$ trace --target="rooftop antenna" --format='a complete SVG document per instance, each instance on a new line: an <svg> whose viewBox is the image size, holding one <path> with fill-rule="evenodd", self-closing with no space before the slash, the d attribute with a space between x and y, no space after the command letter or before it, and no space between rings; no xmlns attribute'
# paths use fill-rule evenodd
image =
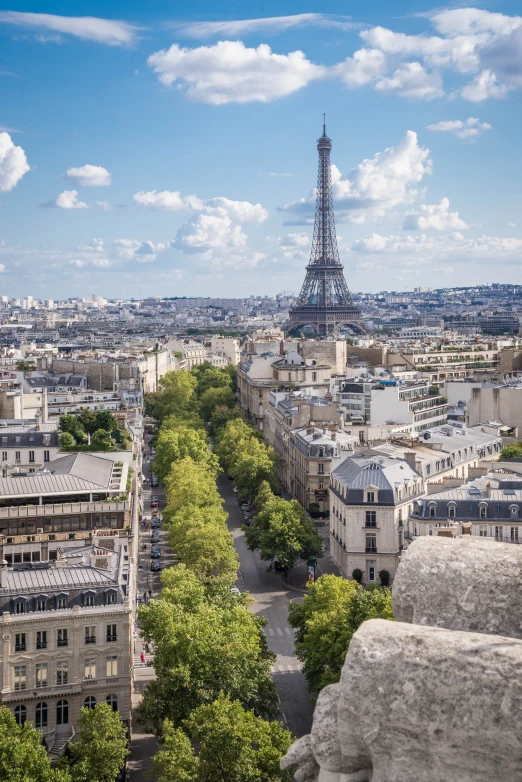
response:
<svg viewBox="0 0 522 782"><path fill-rule="evenodd" d="M326 122L325 117L326 119L326 115L324 112L323 114L323 136L326 136Z"/></svg>

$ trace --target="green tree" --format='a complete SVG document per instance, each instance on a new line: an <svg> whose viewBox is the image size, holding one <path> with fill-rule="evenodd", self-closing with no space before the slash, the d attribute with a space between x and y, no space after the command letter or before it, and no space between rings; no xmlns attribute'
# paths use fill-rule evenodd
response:
<svg viewBox="0 0 522 782"><path fill-rule="evenodd" d="M167 506L163 515L166 522L171 516L180 510L191 505L202 508L209 507L222 507L223 501L217 489L214 476L204 464L198 464L189 457L185 457L181 461L174 463L164 481L167 497Z"/></svg>
<svg viewBox="0 0 522 782"><path fill-rule="evenodd" d="M5 782L70 782L70 776L67 769L53 769L41 740L41 735L29 721L22 726L18 726L11 710L5 707L0 707L0 781Z"/></svg>
<svg viewBox="0 0 522 782"><path fill-rule="evenodd" d="M252 550L259 550L262 559L270 561L276 559L287 570L293 567L298 559L307 559L311 556L322 557L323 549L321 538L300 504L295 500L287 501L280 498L275 498L264 506L262 510L255 516L252 527L244 527L247 546Z"/></svg>
<svg viewBox="0 0 522 782"><path fill-rule="evenodd" d="M333 575L322 575L314 584L308 585L308 591L301 605L293 603L289 606L289 624L296 629L295 646L296 654L303 663L303 671L311 691L318 691L326 685L339 681L341 670L352 636L364 621L374 618L393 619L390 589L375 586L365 589L356 582Z"/></svg>
<svg viewBox="0 0 522 782"><path fill-rule="evenodd" d="M79 729L79 738L71 747L70 752L71 774L73 782L114 782L116 776L122 768L125 760L129 753L127 746L127 732L123 726L118 712L114 712L107 703L100 703L93 709L83 707L78 721Z"/></svg>
<svg viewBox="0 0 522 782"><path fill-rule="evenodd" d="M98 429L92 434L91 441L91 445L96 449L100 451L105 451L110 449L114 445L114 441L110 438L110 433L104 429Z"/></svg>
<svg viewBox="0 0 522 782"><path fill-rule="evenodd" d="M232 388L232 378L227 372L220 368L213 366L206 362L193 370L197 378L197 384L196 393L199 398L210 388Z"/></svg>
<svg viewBox="0 0 522 782"><path fill-rule="evenodd" d="M62 449L66 450L71 449L76 445L76 441L73 435L66 431L61 433L60 438L60 445Z"/></svg>
<svg viewBox="0 0 522 782"><path fill-rule="evenodd" d="M164 423L160 429L156 444L156 455L154 461L154 470L159 479L163 481L170 471L173 463L178 462L188 457L198 464L206 465L210 473L217 475L219 471L219 463L217 458L209 449L206 436L204 432L185 426L174 428L166 427Z"/></svg>
<svg viewBox="0 0 522 782"><path fill-rule="evenodd" d="M230 387L215 388L211 387L204 392L200 399L200 413L205 421L211 421L215 409L219 407L233 408L235 404L235 395Z"/></svg>
<svg viewBox="0 0 522 782"><path fill-rule="evenodd" d="M231 779L240 782L263 782L267 779L288 782L293 774L288 771L282 772L279 767L280 758L285 754L293 740L292 735L277 721L269 722L256 716L253 711L248 711L236 700L231 699L221 692L215 702L199 706L184 723L184 728L198 748L197 767L197 777L200 782L225 782Z"/></svg>
<svg viewBox="0 0 522 782"><path fill-rule="evenodd" d="M87 437L78 417L72 414L65 414L60 416L59 423L60 431L63 433L67 432L73 436L76 442L80 444L86 441Z"/></svg>
<svg viewBox="0 0 522 782"><path fill-rule="evenodd" d="M159 384L160 391L154 395L148 395L147 413L161 421L169 415L182 417L188 413L193 413L196 407L197 401L195 395L197 380L191 373L182 370L167 373L160 379Z"/></svg>
<svg viewBox="0 0 522 782"><path fill-rule="evenodd" d="M197 782L198 770L198 761L195 755L190 738L181 728L175 728L170 720L166 719L163 725L163 729L160 748L154 757L150 776L161 782Z"/></svg>
<svg viewBox="0 0 522 782"><path fill-rule="evenodd" d="M254 503L255 507L259 510L263 510L266 506L268 504L274 500L275 496L271 488L269 483L267 481L263 481L260 486L259 490L255 498Z"/></svg>
<svg viewBox="0 0 522 782"><path fill-rule="evenodd" d="M249 443L257 439L262 439L262 435L259 431L259 438L252 428L242 419L230 420L219 432L214 443L214 451L220 460L221 466L225 472L230 473L235 461L238 457L247 447Z"/></svg>
<svg viewBox="0 0 522 782"><path fill-rule="evenodd" d="M236 581L239 562L231 536L226 525L227 516L220 506L201 509L194 506L186 506L181 510L170 516L167 524L169 543L180 559L199 578L206 580L213 576L218 576L224 579L231 585Z"/></svg>
<svg viewBox="0 0 522 782"><path fill-rule="evenodd" d="M501 454L501 458L507 459L516 458L522 458L522 444L510 444L503 447Z"/></svg>
<svg viewBox="0 0 522 782"><path fill-rule="evenodd" d="M229 421L241 419L242 415L240 409L237 407L228 407L219 405L214 410L210 419L212 432L215 437L220 429L224 427Z"/></svg>
<svg viewBox="0 0 522 782"><path fill-rule="evenodd" d="M269 668L275 656L269 650L262 632L263 620L250 612L241 600L235 599L228 590L228 599L216 600L194 574L182 564L162 573L163 592L162 597L139 609L140 629L146 643L153 650L156 678L148 683L138 710L140 721L152 723L156 732L161 732L162 721L168 717L177 728L199 705L212 702L222 690L241 702L245 708L253 708L258 715L273 718L277 712L277 697Z"/></svg>
<svg viewBox="0 0 522 782"><path fill-rule="evenodd" d="M100 428L112 432L118 429L118 424L116 419L114 415L108 410L103 410L95 413L97 421L96 429Z"/></svg>
<svg viewBox="0 0 522 782"><path fill-rule="evenodd" d="M98 423L97 414L92 410L88 408L84 408L78 416L78 420L82 428L88 433L92 435L99 429L102 428Z"/></svg>
<svg viewBox="0 0 522 782"><path fill-rule="evenodd" d="M278 484L275 469L277 458L273 449L255 439L251 439L246 445L243 450L239 450L230 467L230 471L240 495L243 498L251 500L255 497L262 483L267 481L273 490L277 490Z"/></svg>

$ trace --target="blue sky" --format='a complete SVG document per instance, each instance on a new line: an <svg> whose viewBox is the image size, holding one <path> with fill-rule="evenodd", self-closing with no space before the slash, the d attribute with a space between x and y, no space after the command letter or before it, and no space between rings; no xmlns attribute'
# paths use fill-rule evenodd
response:
<svg viewBox="0 0 522 782"><path fill-rule="evenodd" d="M324 110L333 144L332 171L340 251L349 287L355 291L406 290L418 285L445 286L499 282L521 283L522 235L521 195L522 21L519 1L439 7L423 2L376 2L366 4L293 2L172 4L125 2L14 3L0 10L0 278L3 295L59 298L97 293L113 297L271 294L300 289L309 252L317 162L316 144Z"/></svg>

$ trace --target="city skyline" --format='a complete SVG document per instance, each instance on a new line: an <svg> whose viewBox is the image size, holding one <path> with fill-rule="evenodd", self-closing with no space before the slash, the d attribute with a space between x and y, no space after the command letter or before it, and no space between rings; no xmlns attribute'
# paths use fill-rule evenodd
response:
<svg viewBox="0 0 522 782"><path fill-rule="evenodd" d="M351 291L411 290L418 285L439 288L493 282L517 284L522 252L519 146L522 22L510 0L481 7L440 8L422 1L414 16L403 1L348 16L340 2L329 2L321 14L309 3L266 4L217 14L207 2L193 4L189 13L175 17L164 4L146 11L136 3L113 4L109 21L100 2L76 4L74 18L63 3L48 3L44 13L33 3L0 12L2 110L0 116L0 291L7 296L63 299L95 293L111 298L273 295L285 289L298 294L310 255L315 197L316 146L326 111L328 132L334 142L332 176L340 255Z"/></svg>

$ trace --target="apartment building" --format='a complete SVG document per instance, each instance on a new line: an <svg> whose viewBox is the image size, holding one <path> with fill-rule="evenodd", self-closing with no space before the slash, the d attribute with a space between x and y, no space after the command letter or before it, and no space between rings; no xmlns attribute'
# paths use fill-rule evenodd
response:
<svg viewBox="0 0 522 782"><path fill-rule="evenodd" d="M131 721L133 601L126 541L115 541L121 544L113 549L105 548L104 540L96 541L91 546L66 550L56 562L8 566L5 562L0 566L0 630L2 638L0 705L11 708L19 725L30 720L40 732L52 756L58 756L74 735L82 707L94 707L97 703L106 702L119 713L124 725L130 728Z"/></svg>
<svg viewBox="0 0 522 782"><path fill-rule="evenodd" d="M522 477L509 473L491 471L478 478L473 479L457 487L450 487L417 500L414 504L408 520L407 538L408 542L424 535L436 535L455 536L459 534L471 534L506 543L522 544Z"/></svg>
<svg viewBox="0 0 522 782"><path fill-rule="evenodd" d="M391 423L396 425L396 430L416 436L426 430L443 423L447 420L447 400L434 389L428 381L406 381L401 383L394 379L373 378L368 375L365 380L346 380L339 378L334 379L333 394L340 407L344 410L347 423L363 422L373 427Z"/></svg>
<svg viewBox="0 0 522 782"><path fill-rule="evenodd" d="M509 384L503 385L484 384L480 387L473 388L466 409L466 421L468 426L477 426L485 422L496 421L512 430L512 435L519 438L522 433L522 382L513 381Z"/></svg>
<svg viewBox="0 0 522 782"><path fill-rule="evenodd" d="M17 467L33 472L55 459L59 451L59 436L56 423L40 423L35 420L10 421L0 420L0 452L2 469L6 478L8 470Z"/></svg>
<svg viewBox="0 0 522 782"><path fill-rule="evenodd" d="M362 457L354 456L346 459L332 472L329 490L330 498L330 551L345 577L352 578L353 569L361 569L363 584L378 583L379 571L386 570L393 581L404 544L404 528L415 501L424 494L424 480L405 460L382 456L371 455Z"/></svg>
<svg viewBox="0 0 522 782"><path fill-rule="evenodd" d="M386 358L388 366L402 365L407 369L413 369L429 374L430 383L438 383L448 379L471 376L481 372L493 372L500 366L500 352L497 346L490 343L480 344L474 343L458 347L450 345L439 344L431 347L425 346L410 348L406 346L399 349L388 349Z"/></svg>
<svg viewBox="0 0 522 782"><path fill-rule="evenodd" d="M211 352L216 355L226 358L226 363L237 366L241 361L239 340L231 337L213 336L210 340Z"/></svg>
<svg viewBox="0 0 522 782"><path fill-rule="evenodd" d="M335 469L347 456L352 455L359 442L358 438L344 432L336 423L324 423L320 425L312 424L292 430L289 439L289 491L307 510L318 512L326 517L329 513L329 489L332 473Z"/></svg>

